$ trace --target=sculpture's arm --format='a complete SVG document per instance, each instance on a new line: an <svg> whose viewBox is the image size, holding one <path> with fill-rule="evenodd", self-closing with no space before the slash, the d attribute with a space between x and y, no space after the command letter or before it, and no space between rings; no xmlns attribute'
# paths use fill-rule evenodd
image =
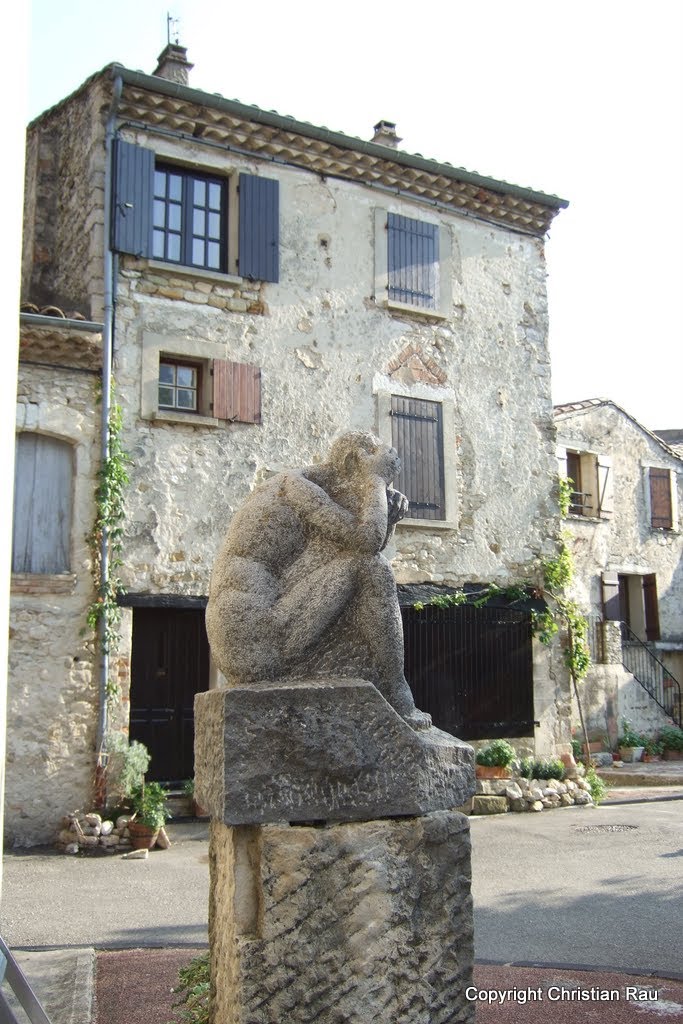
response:
<svg viewBox="0 0 683 1024"><path fill-rule="evenodd" d="M384 549L393 535L396 524L408 514L409 506L409 501L402 493L397 491L392 488L387 488L388 521L386 535L381 550L385 550Z"/></svg>
<svg viewBox="0 0 683 1024"><path fill-rule="evenodd" d="M285 496L307 527L315 533L319 533L338 547L362 551L373 554L381 550L387 531L388 514L384 487L367 496L367 501L360 516L356 516L333 500L327 492L303 475L287 474L284 481Z"/></svg>

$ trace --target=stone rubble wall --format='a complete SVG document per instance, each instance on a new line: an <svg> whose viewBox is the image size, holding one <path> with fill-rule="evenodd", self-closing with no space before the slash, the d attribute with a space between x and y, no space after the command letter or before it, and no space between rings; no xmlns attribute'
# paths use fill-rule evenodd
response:
<svg viewBox="0 0 683 1024"><path fill-rule="evenodd" d="M593 803L588 784L584 778L568 779L564 781L527 779L515 777L514 779L485 780L477 778L475 795L472 799L472 808L470 812L475 815L506 812L537 812L567 806L585 806Z"/></svg>

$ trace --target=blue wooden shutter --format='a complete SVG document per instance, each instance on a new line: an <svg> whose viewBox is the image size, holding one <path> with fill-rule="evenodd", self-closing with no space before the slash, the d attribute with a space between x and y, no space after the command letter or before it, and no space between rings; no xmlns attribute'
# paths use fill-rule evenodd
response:
<svg viewBox="0 0 683 1024"><path fill-rule="evenodd" d="M70 567L70 543L72 512L73 451L70 444L51 437L32 433L22 433L17 436L16 450L12 571L20 573L39 573L54 574L68 572Z"/></svg>
<svg viewBox="0 0 683 1024"><path fill-rule="evenodd" d="M248 279L275 282L279 281L279 181L240 173L239 180L239 245L238 264L240 276Z"/></svg>
<svg viewBox="0 0 683 1024"><path fill-rule="evenodd" d="M439 245L437 225L395 214L389 212L387 225L388 233L388 294L390 300L408 304L412 306L433 309L437 308Z"/></svg>
<svg viewBox="0 0 683 1024"><path fill-rule="evenodd" d="M144 257L152 256L152 211L154 180L155 154L152 150L137 146L116 138L114 146L114 167L112 229L112 250Z"/></svg>
<svg viewBox="0 0 683 1024"><path fill-rule="evenodd" d="M392 444L401 458L401 470L395 486L410 500L409 517L432 520L446 520L443 444L442 407L440 403L397 396L391 396Z"/></svg>

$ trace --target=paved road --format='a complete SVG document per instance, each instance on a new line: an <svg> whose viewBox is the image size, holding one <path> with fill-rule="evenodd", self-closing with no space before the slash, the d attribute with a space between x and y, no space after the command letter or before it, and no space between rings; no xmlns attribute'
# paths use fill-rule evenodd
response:
<svg viewBox="0 0 683 1024"><path fill-rule="evenodd" d="M650 971L683 973L680 939L683 916L683 801L566 809L532 815L505 815L472 819L476 957L480 960L614 966L637 973ZM208 850L206 826L175 824L170 830L175 843L170 851L156 851L144 862L108 858L68 858L51 851L5 855L0 931L13 948L76 946L115 948L142 946L197 946L207 942Z"/></svg>

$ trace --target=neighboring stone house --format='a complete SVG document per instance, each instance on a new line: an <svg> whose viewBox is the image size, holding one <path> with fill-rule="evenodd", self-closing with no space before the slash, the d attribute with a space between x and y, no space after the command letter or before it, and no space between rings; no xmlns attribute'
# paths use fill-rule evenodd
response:
<svg viewBox="0 0 683 1024"><path fill-rule="evenodd" d="M394 125L380 121L370 143L191 89L184 48L170 45L152 76L111 65L30 125L28 134L23 299L81 313L88 325L101 324L104 368L110 357L123 420L123 443L131 458L123 542L121 642L106 671L123 693L110 724L149 744L154 778L177 781L192 774L193 694L219 681L210 660L202 621L211 566L230 517L251 489L276 471L323 457L332 438L346 428L372 429L399 447L405 467L395 484L411 498L411 514L399 527L391 552L398 583L426 595L467 584L540 582L539 560L554 554L558 525L554 428L550 395L544 236L565 201L399 151ZM90 462L77 459L69 558L48 576L35 566L14 582L35 593L16 597L12 687L7 826L16 843L48 839L60 814L90 800L86 766L74 773L72 722L84 718L77 739L94 769L98 714L106 679L77 635L92 597L85 533L92 519L97 420L90 377L26 365L24 401L45 410L18 429L80 446L72 421L54 429L47 420L65 406L88 439ZM560 658L530 640L528 607L490 612L482 634L490 664L476 678L505 692L508 666L516 660L523 699L501 718L494 693L471 701L472 737L510 732L527 748L549 753L569 740L569 694ZM424 684L452 690L455 719L437 702L436 721L469 733L444 655L432 652L437 671ZM69 322L61 330L76 353L87 338ZM414 591L403 591L409 620ZM69 573L69 595L56 578Z"/></svg>
<svg viewBox="0 0 683 1024"><path fill-rule="evenodd" d="M680 719L680 683L683 679L683 538L681 516L683 505L683 455L659 436L643 426L615 403L605 399L593 399L555 407L560 474L571 479L573 490L566 526L571 534L576 573L574 587L577 600L591 618L594 663L583 687L591 730L615 742L624 717L637 729L653 735L662 724ZM665 432L673 440L681 431Z"/></svg>

